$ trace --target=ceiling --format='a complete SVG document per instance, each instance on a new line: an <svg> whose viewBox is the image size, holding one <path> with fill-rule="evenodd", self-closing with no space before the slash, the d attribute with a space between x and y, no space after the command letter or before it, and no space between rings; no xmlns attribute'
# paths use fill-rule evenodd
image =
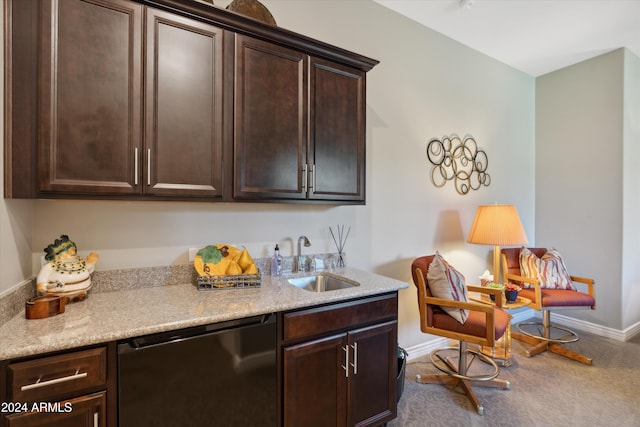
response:
<svg viewBox="0 0 640 427"><path fill-rule="evenodd" d="M421 24L504 63L535 77L582 61L621 47L626 47L636 55L640 57L640 0L373 0L378 3Z"/></svg>

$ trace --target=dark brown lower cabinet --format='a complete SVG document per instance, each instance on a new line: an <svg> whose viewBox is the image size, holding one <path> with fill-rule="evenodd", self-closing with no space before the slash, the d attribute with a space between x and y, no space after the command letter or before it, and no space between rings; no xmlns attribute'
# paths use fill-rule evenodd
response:
<svg viewBox="0 0 640 427"><path fill-rule="evenodd" d="M284 345L282 350L283 372L282 417L284 426L370 426L382 424L396 417L397 335L397 299L394 295L385 297L378 297L330 306L284 314ZM291 344L287 344L287 337L299 336ZM306 332L310 332L309 339L303 339Z"/></svg>
<svg viewBox="0 0 640 427"><path fill-rule="evenodd" d="M46 402L36 403L36 405L42 405L42 411L33 411L18 413L7 416L5 425L8 427L34 427L38 426L57 427L93 427L106 426L106 392L101 392L60 402Z"/></svg>
<svg viewBox="0 0 640 427"><path fill-rule="evenodd" d="M327 425L342 426L346 425L346 386L347 380L340 365L342 350L346 344L346 334L341 334L284 348L284 426L293 426L298 425L302 426Z"/></svg>
<svg viewBox="0 0 640 427"><path fill-rule="evenodd" d="M0 426L9 427L45 426L50 427L83 427L87 426L100 427L116 427L115 360L115 344L108 344L98 347L71 351L64 353L14 361L5 361L0 364Z"/></svg>
<svg viewBox="0 0 640 427"><path fill-rule="evenodd" d="M349 333L349 343L355 367L350 363L352 371L348 379L348 398L347 425L352 426L376 425L396 417L397 338L397 320L381 324L359 329Z"/></svg>
<svg viewBox="0 0 640 427"><path fill-rule="evenodd" d="M279 396L278 425L301 427L322 426L332 427L381 425L396 418L397 339L398 300L396 291L361 298L278 313L277 321L279 350L278 359ZM110 342L99 346L0 362L0 403L4 404L0 413L0 426L8 427L37 426L99 426L116 427L118 416L117 342ZM28 405L16 407L14 403Z"/></svg>

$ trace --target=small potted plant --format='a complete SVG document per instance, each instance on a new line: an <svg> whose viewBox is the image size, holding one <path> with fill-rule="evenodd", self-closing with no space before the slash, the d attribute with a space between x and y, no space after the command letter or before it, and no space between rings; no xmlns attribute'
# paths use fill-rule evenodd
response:
<svg viewBox="0 0 640 427"><path fill-rule="evenodd" d="M520 286L514 283L507 283L504 288L505 294L506 299L507 303L512 303L516 302L518 295L518 294L522 289Z"/></svg>
<svg viewBox="0 0 640 427"><path fill-rule="evenodd" d="M504 290L504 285L499 283L490 283L486 285L487 288L500 290ZM495 295L493 294L488 295L490 296L491 301L495 301Z"/></svg>

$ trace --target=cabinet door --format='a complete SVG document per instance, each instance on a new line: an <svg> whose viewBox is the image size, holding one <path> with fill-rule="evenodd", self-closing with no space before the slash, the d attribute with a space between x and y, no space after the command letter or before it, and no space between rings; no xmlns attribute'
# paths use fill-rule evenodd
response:
<svg viewBox="0 0 640 427"><path fill-rule="evenodd" d="M75 426L98 427L107 425L106 414L106 392L101 392L60 402L38 402L34 404L41 408L40 412L36 411L24 412L6 416L5 425L8 427L64 427Z"/></svg>
<svg viewBox="0 0 640 427"><path fill-rule="evenodd" d="M142 6L128 1L120 0L53 0L42 2L40 60L41 60L38 159L38 190L45 194L49 192L73 194L133 194L139 192L134 179L134 149L141 142L141 60Z"/></svg>
<svg viewBox="0 0 640 427"><path fill-rule="evenodd" d="M397 362L397 321L389 322L359 329L349 333L349 342L353 363L348 385L348 426L356 426L379 425L396 417L397 412L396 389Z"/></svg>
<svg viewBox="0 0 640 427"><path fill-rule="evenodd" d="M302 426L308 427L315 426L324 426L328 427L345 426L346 418L346 376L344 367L346 363L346 349L347 341L346 334L341 334L284 348L284 384L283 403L284 425L293 427Z"/></svg>
<svg viewBox="0 0 640 427"><path fill-rule="evenodd" d="M312 57L310 68L310 162L312 166L310 199L365 202L365 72Z"/></svg>
<svg viewBox="0 0 640 427"><path fill-rule="evenodd" d="M138 169L145 193L162 196L213 197L222 196L222 85L223 81L222 70L223 30L207 24L152 9L147 9L146 36L146 77L145 146L142 155L144 167Z"/></svg>
<svg viewBox="0 0 640 427"><path fill-rule="evenodd" d="M235 113L234 118L234 199L306 199L306 193L303 188L307 178L303 170L306 166L307 148L307 54L241 35L236 35Z"/></svg>

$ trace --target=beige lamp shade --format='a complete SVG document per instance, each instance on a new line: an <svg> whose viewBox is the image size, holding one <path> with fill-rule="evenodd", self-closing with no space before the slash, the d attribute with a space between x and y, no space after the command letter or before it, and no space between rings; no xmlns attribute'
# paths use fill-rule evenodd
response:
<svg viewBox="0 0 640 427"><path fill-rule="evenodd" d="M494 282L499 283L499 258L500 246L526 245L529 242L520 220L517 209L514 205L499 205L484 205L478 206L474 220L466 242L477 244L488 245L494 245L493 264Z"/></svg>
<svg viewBox="0 0 640 427"><path fill-rule="evenodd" d="M514 205L484 205L478 207L476 213L474 221L469 233L467 242L476 244L505 246L524 245L528 243L528 240L520 220L517 209Z"/></svg>

